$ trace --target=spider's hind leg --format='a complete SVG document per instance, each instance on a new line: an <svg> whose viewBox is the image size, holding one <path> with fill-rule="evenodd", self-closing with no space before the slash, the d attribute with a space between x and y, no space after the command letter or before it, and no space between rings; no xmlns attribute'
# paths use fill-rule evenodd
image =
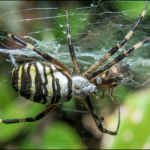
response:
<svg viewBox="0 0 150 150"><path fill-rule="evenodd" d="M56 105L52 105L47 108L47 109L40 113L35 117L33 118L34 117L29 118L17 119L4 119L6 120L0 119L0 123L10 124L14 123L29 122L33 122L39 120L44 117L59 105L57 103Z"/></svg>

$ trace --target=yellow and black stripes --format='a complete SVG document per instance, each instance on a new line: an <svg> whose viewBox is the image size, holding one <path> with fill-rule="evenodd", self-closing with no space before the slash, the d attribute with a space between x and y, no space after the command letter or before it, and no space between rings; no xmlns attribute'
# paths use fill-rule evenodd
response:
<svg viewBox="0 0 150 150"><path fill-rule="evenodd" d="M59 72L60 70L62 74L67 78L68 82L67 87L68 85L68 93L67 91L68 95L67 97L68 101L72 98L72 95L74 91L73 92L73 88L72 85L73 87L73 82L71 77L67 75L67 74L64 70L62 73L61 69L56 66L56 68Z"/></svg>
<svg viewBox="0 0 150 150"><path fill-rule="evenodd" d="M17 75L21 75L21 80L19 80L17 81L21 81L20 94L22 96L28 99L30 98L31 94L30 87L31 89L31 83L30 68L31 64L28 65L28 64L22 66L22 71L19 73L18 74L16 70L16 77L19 79L19 76ZM25 71L26 68L27 71ZM12 84L13 86L13 83Z"/></svg>
<svg viewBox="0 0 150 150"><path fill-rule="evenodd" d="M100 76L103 72L111 67L120 61L125 57L129 55L132 51L142 46L148 42L150 42L150 37L147 37L147 38L140 42L136 44L130 48L126 50L121 54L116 57L112 60L107 63L99 68L99 69L93 72L89 77L89 79L96 78L96 76Z"/></svg>
<svg viewBox="0 0 150 150"><path fill-rule="evenodd" d="M71 34L69 24L67 10L66 13L66 26L67 36L69 48L70 53L75 69L76 75L79 75L80 73L80 68L79 70L78 66L75 55L73 46L72 45L71 38Z"/></svg>
<svg viewBox="0 0 150 150"><path fill-rule="evenodd" d="M11 82L12 86L15 90L17 92L22 96L30 100L38 103L51 105L54 104L61 103L69 101L72 97L73 93L73 85L72 81L71 76L62 69L48 63L38 62L29 62L31 63L26 63L19 66L13 69L11 77Z"/></svg>
<svg viewBox="0 0 150 150"><path fill-rule="evenodd" d="M140 17L137 21L133 27L123 39L124 40L122 40L114 47L109 51L101 58L97 61L89 68L85 71L82 75L86 77L93 71L98 67L104 62L108 59L122 47L128 40L133 34L136 29L142 21L146 12L147 6L148 6L148 2L147 0L146 5Z"/></svg>
<svg viewBox="0 0 150 150"><path fill-rule="evenodd" d="M71 75L73 75L73 74L72 70L60 62L56 60L56 59L49 55L45 53L41 50L28 43L19 37L13 34L8 33L3 31L0 31L0 33L4 34L11 38L15 41L28 48L32 50L41 56L45 59L54 64L62 68Z"/></svg>
<svg viewBox="0 0 150 150"><path fill-rule="evenodd" d="M46 86L48 83L46 74L44 77L44 73L45 71L44 69L45 65L40 64L42 63L36 62L33 67L34 67L35 71L35 77L34 81L36 82L34 82L35 86L35 90L36 88L33 99L34 101L35 102L44 104L47 103L47 99L46 99L48 92Z"/></svg>

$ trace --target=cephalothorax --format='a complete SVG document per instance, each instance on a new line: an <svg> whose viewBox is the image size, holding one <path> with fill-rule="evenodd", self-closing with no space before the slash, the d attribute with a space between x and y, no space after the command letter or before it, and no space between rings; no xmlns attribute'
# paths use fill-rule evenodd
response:
<svg viewBox="0 0 150 150"><path fill-rule="evenodd" d="M89 81L88 79L82 76L76 75L72 77L74 88L74 95L82 97L86 97L87 96L91 93L95 93L97 92L97 88L96 85L95 85L90 82Z"/></svg>
<svg viewBox="0 0 150 150"><path fill-rule="evenodd" d="M113 91L113 87L117 87L116 86L131 79L133 75L128 65L124 64L121 59L123 59L134 50L140 47L150 41L150 37L148 37L142 41L136 44L119 55L101 67L100 65L108 59L124 45L132 35L137 27L141 22L145 14L148 4L148 0L144 9L140 17L137 21L133 27L123 39L114 47L109 51L82 74L80 74L80 70L78 67L75 55L73 46L72 46L70 29L68 19L68 15L66 10L66 16L67 28L66 26L69 49L75 69L75 76L72 71L72 70L51 56L47 54L15 35L0 30L0 34L4 34L26 47L34 51L38 54L42 56L46 60L51 63L41 62L31 62L19 65L19 66L13 69L11 76L11 83L13 88L22 96L30 100L39 103L46 104L50 106L45 110L33 118L15 119L0 119L0 122L8 124L12 123L29 122L37 121L45 116L60 104L70 101L74 94L76 98L80 97L91 114L99 130L103 133L111 134L112 135L116 135L118 131L120 122L120 112L119 117L118 125L116 131L111 131L104 128L103 127L102 123L104 119L103 116L99 118L91 102L89 95L92 94L95 98L100 99L104 97L99 97L94 94L100 89L104 94L106 92L112 100ZM112 91L108 90L112 87Z"/></svg>

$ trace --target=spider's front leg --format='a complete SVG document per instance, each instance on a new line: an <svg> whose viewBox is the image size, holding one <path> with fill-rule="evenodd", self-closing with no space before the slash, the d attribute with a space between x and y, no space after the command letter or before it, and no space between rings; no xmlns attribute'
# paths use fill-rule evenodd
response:
<svg viewBox="0 0 150 150"><path fill-rule="evenodd" d="M134 26L132 28L122 40L115 46L110 50L101 58L97 61L89 68L82 74L82 76L87 77L89 77L89 73L90 74L103 63L107 60L121 48L129 39L133 34L139 25L142 21L146 13L147 8L148 4L148 0L146 2L146 3L145 7L141 14L141 15L138 19Z"/></svg>
<svg viewBox="0 0 150 150"><path fill-rule="evenodd" d="M104 128L103 127L102 123L104 119L105 118L101 117L99 118L92 104L89 96L88 96L83 99L83 100L87 109L89 110L98 128L102 133L106 133L112 135L117 135L118 129L119 129L120 121L120 109L118 109L119 118L118 121L118 125L116 131L111 131Z"/></svg>

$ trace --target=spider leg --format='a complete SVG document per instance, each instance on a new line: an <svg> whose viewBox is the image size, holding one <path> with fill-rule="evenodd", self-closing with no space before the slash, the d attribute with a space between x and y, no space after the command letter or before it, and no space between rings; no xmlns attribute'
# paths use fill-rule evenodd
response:
<svg viewBox="0 0 150 150"><path fill-rule="evenodd" d="M91 74L89 77L89 79L93 79L92 80L98 76L102 76L100 75L103 74L104 70L105 71L120 61L130 54L132 51L142 46L148 42L150 42L150 36L146 38L142 41L138 43L126 50L122 53L116 57L115 58L104 65L102 66Z"/></svg>
<svg viewBox="0 0 150 150"><path fill-rule="evenodd" d="M123 39L124 40L122 40L114 47L109 51L101 58L97 61L89 68L81 75L85 77L90 76L88 75L92 72L104 62L108 59L122 47L128 40L133 34L136 29L142 21L146 12L146 11L148 4L148 0L147 0L146 5L140 17L137 21L133 27Z"/></svg>
<svg viewBox="0 0 150 150"><path fill-rule="evenodd" d="M91 94L96 98L94 99L101 100L104 98L104 94L103 93L101 97L100 97L93 93Z"/></svg>
<svg viewBox="0 0 150 150"><path fill-rule="evenodd" d="M67 36L68 42L70 54L75 68L76 75L79 75L80 73L80 68L79 70L78 66L75 55L73 45L72 47L71 37L70 26L69 28L68 14L66 10L66 24L67 28L66 26Z"/></svg>
<svg viewBox="0 0 150 150"><path fill-rule="evenodd" d="M90 96L88 96L83 99L83 100L87 109L89 110L98 128L102 133L106 133L112 135L117 135L118 129L119 129L120 121L120 109L118 109L118 117L119 115L118 121L118 125L116 131L111 131L104 128L103 127L102 123L104 119L105 118L101 117L99 118L95 110L94 109L94 108L89 97Z"/></svg>
<svg viewBox="0 0 150 150"><path fill-rule="evenodd" d="M35 117L34 118L30 117L32 118L17 119L4 119L6 120L0 119L0 123L10 124L13 123L30 122L33 122L39 120L44 117L54 109L58 106L58 104L56 105L52 105L47 108L47 109L40 113Z"/></svg>
<svg viewBox="0 0 150 150"><path fill-rule="evenodd" d="M43 58L56 65L62 68L71 75L73 75L73 73L71 69L70 69L66 66L60 62L56 60L56 59L49 55L45 53L41 50L28 43L19 37L13 34L8 33L3 31L0 31L0 33L4 34L11 38L15 41L16 41L22 45L32 50L43 57Z"/></svg>
<svg viewBox="0 0 150 150"><path fill-rule="evenodd" d="M112 87L110 95L113 96L113 89Z"/></svg>
<svg viewBox="0 0 150 150"><path fill-rule="evenodd" d="M106 89L105 91L113 102L114 100L111 94L110 95L110 91L109 93Z"/></svg>

